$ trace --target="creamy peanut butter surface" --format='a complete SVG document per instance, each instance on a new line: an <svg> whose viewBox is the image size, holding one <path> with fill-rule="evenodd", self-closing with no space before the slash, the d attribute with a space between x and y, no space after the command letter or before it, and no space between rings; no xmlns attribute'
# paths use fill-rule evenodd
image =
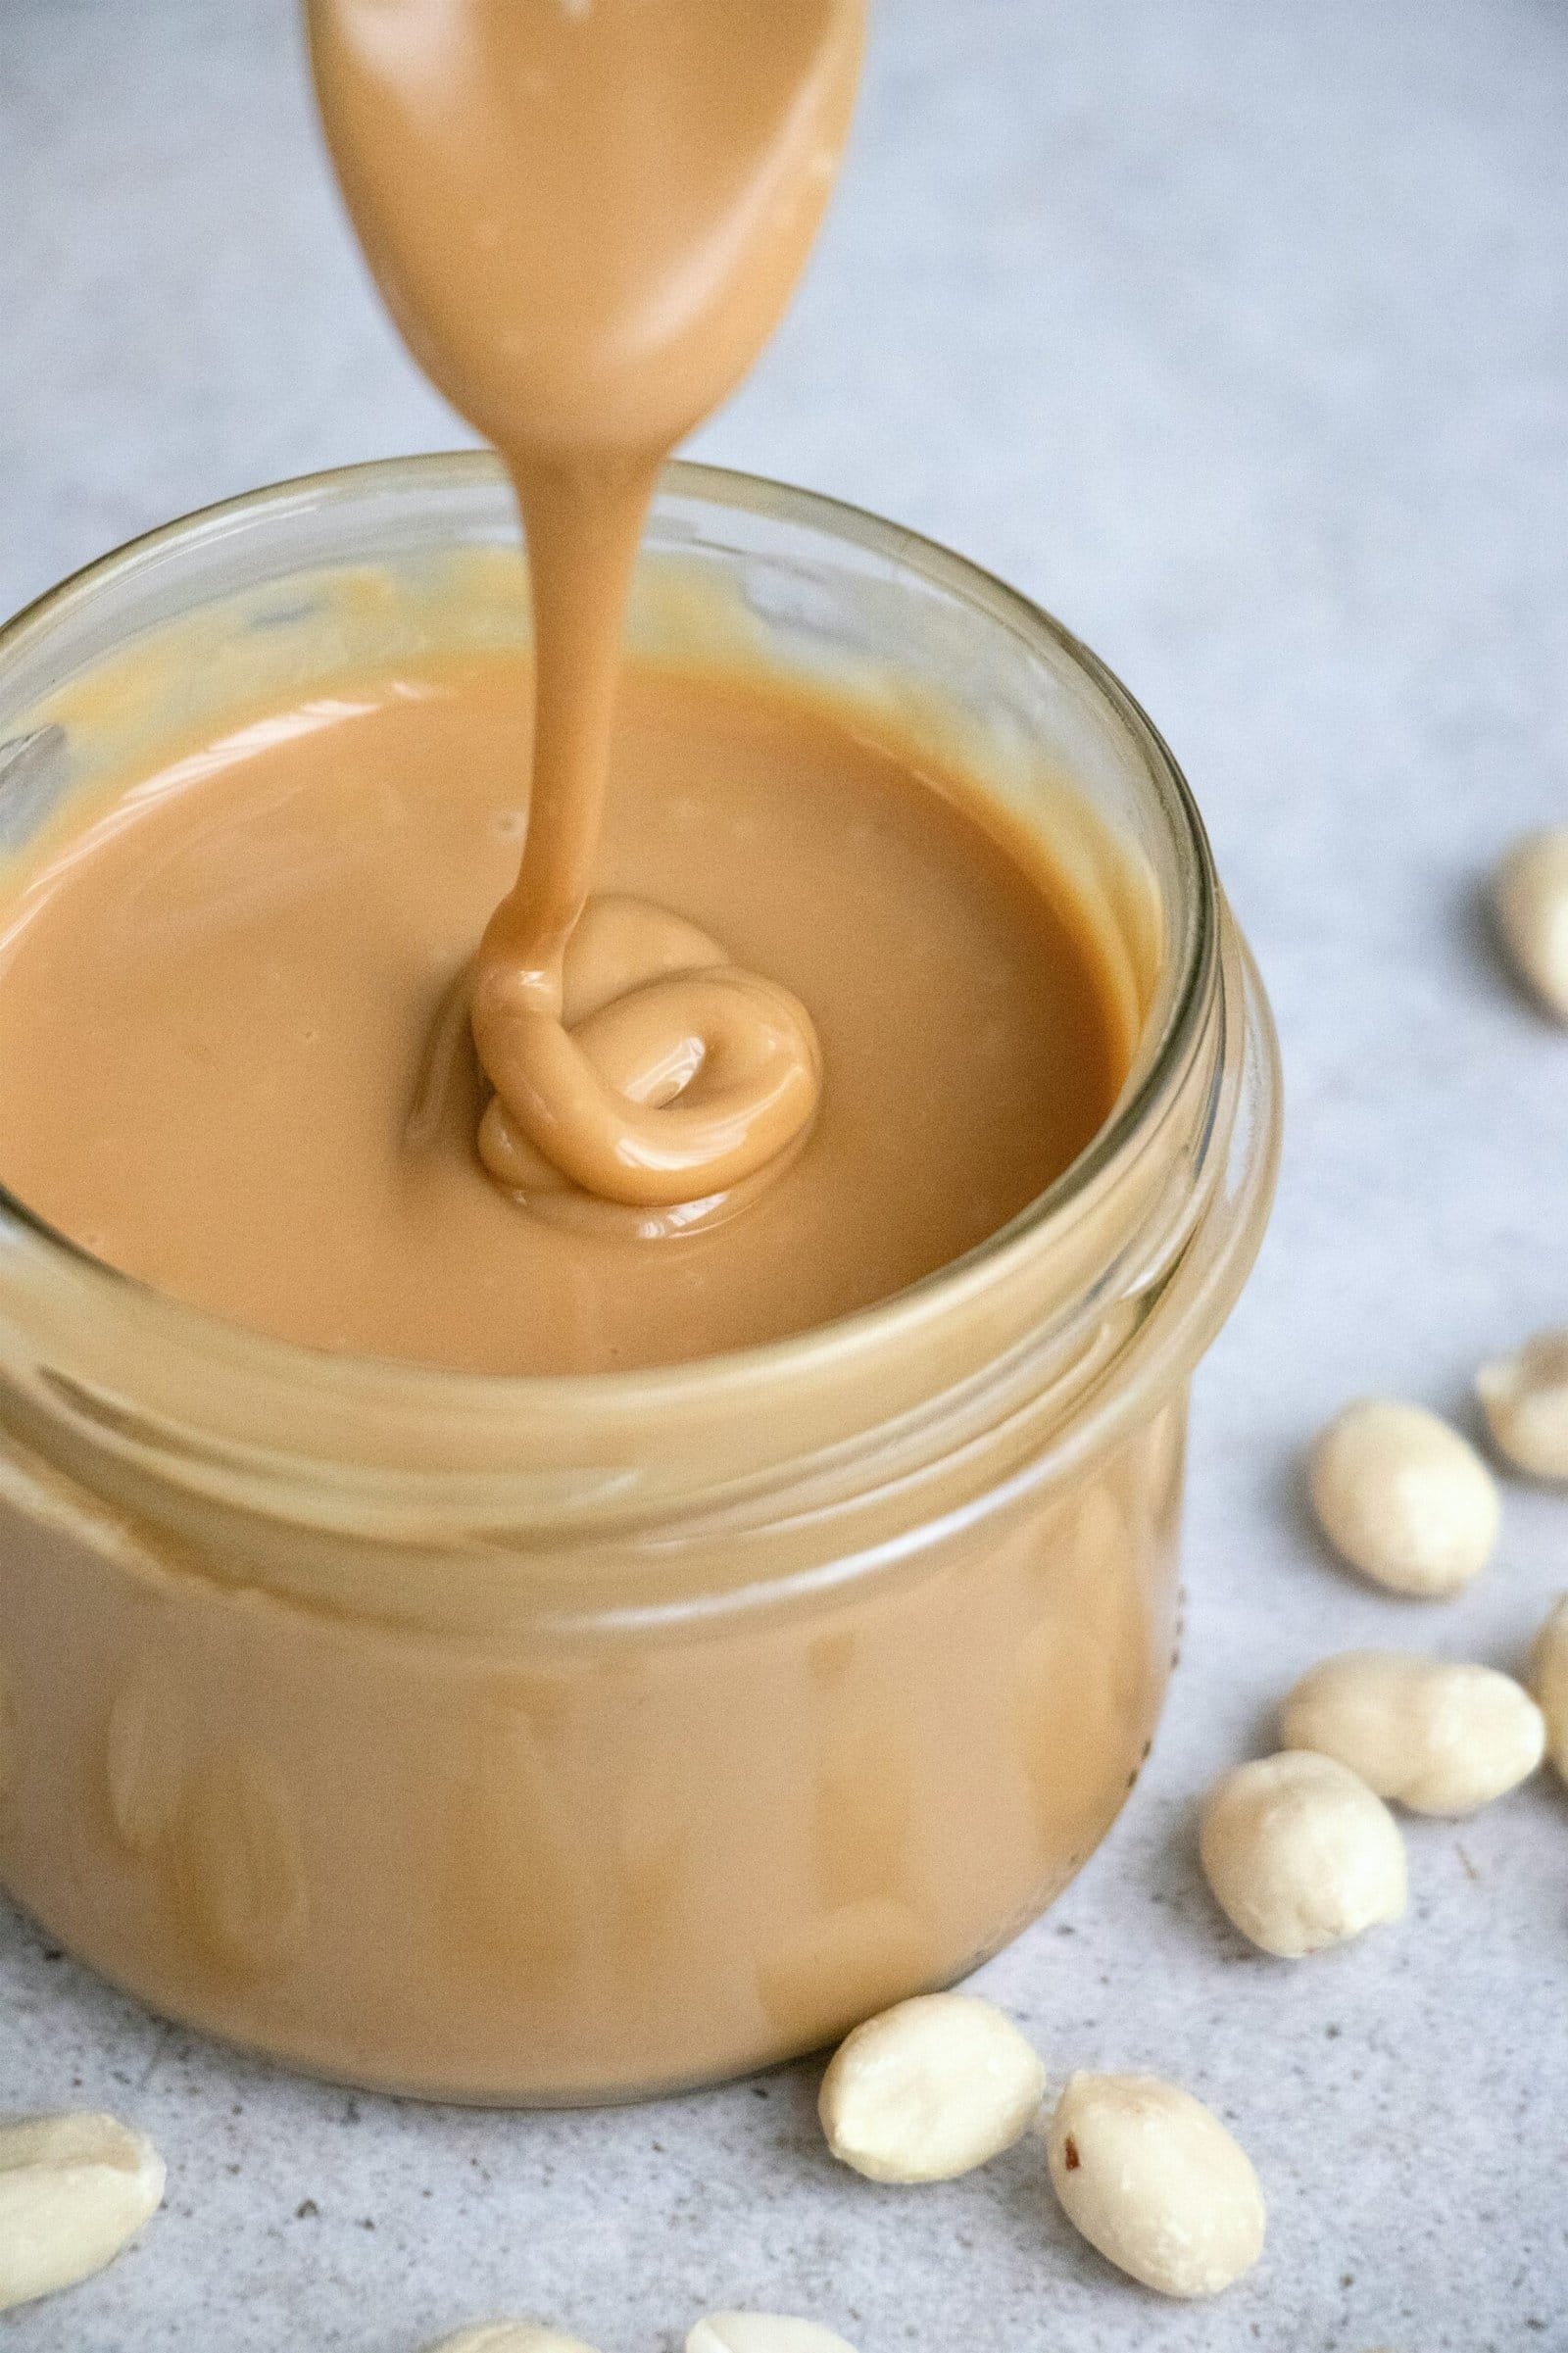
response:
<svg viewBox="0 0 1568 2353"><path fill-rule="evenodd" d="M1128 1054L1093 930L1027 836L1007 840L915 748L761 680L631 667L622 701L593 904L565 963L567 1017L587 1018L625 956L646 954L648 905L696 962L720 939L748 970L770 972L810 1009L828 1078L813 1127L768 1184L689 1207L629 1209L566 1191L521 1211L479 1166L474 1138L484 1087L465 1025L441 1019L512 866L526 819L530 696L526 665L504 650L317 686L299 707L259 711L109 793L96 823L41 846L0 927L0 1173L21 1200L111 1264L245 1324L319 1347L507 1372L590 1371L687 1358L807 1329L890 1295L968 1250L1025 1206L1085 1146L1111 1106Z"/></svg>

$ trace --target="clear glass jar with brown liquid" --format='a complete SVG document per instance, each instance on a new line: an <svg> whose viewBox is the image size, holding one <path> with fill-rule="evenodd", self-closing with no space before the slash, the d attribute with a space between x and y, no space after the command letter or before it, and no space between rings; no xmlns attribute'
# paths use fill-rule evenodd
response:
<svg viewBox="0 0 1568 2353"><path fill-rule="evenodd" d="M1053 845L1136 1009L1137 1052L1112 1118L1062 1177L988 1244L882 1305L771 1347L635 1373L512 1380L311 1352L220 1323L111 1272L0 1196L0 1882L73 1952L160 2010L316 2073L416 2093L503 2103L613 2099L719 2078L812 2047L891 1999L956 1979L1047 1905L1104 1834L1147 1755L1172 1655L1186 1388L1256 1253L1273 1184L1280 1099L1271 1022L1185 785L1156 734L1102 666L1036 609L949 554L853 511L761 481L674 466L655 512L631 619L633 646L668 661L749 665L920 736ZM526 617L510 498L494 461L468 455L376 466L259 494L152 535L48 596L0 637L0 849L15 850L161 740L356 662L520 640Z"/></svg>

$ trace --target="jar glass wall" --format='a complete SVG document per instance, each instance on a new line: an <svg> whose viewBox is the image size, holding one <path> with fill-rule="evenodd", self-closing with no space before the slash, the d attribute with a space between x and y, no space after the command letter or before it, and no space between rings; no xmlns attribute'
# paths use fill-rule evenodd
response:
<svg viewBox="0 0 1568 2353"><path fill-rule="evenodd" d="M310 1353L228 1327L125 1281L0 1201L0 1880L73 1951L164 2011L305 2067L368 2084L492 2101L611 2098L723 2076L816 2044L886 2000L956 1978L1048 1903L1104 1833L1149 1748L1171 1655L1186 1385L1256 1252L1273 1178L1279 1089L1267 1007L1216 883L1198 815L1165 749L1116 682L1042 613L956 558L851 510L748 478L673 466L658 505L635 598L631 635L647 659L798 679L872 725L916 734L1049 843L1104 943L1134 1053L1107 1127L1043 1199L970 1256L875 1309L777 1346L640 1374L509 1381ZM56 591L0 636L0 849L15 851L162 750L368 665L526 637L526 601L505 482L489 459L464 456L373 466L260 494L156 534Z"/></svg>

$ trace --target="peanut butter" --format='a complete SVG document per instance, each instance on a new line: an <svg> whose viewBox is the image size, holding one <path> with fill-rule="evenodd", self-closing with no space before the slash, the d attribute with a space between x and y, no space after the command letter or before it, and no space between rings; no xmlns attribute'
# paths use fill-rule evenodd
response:
<svg viewBox="0 0 1568 2353"><path fill-rule="evenodd" d="M816 1034L801 1001L656 905L622 903L572 950L595 877L626 586L660 463L731 389L775 325L815 234L848 126L862 39L863 0L776 0L739 21L729 0L313 0L309 18L323 117L346 195L373 270L420 364L508 461L525 524L536 613L537 681L527 840L516 881L489 920L466 994L481 1065L494 1090L480 1125L480 1154L496 1179L523 1199L567 1185L631 1208L709 1201L784 1159L813 1119L821 1080Z"/></svg>
<svg viewBox="0 0 1568 2353"><path fill-rule="evenodd" d="M594 900L565 959L567 1018L590 1022L654 941L700 976L718 939L810 1004L830 1075L815 1127L781 1174L705 1203L633 1209L560 1185L521 1213L474 1157L482 1081L464 1022L446 1017L524 825L530 696L525 664L502 651L316 684L297 708L266 711L111 789L95 823L41 845L0 929L0 1170L28 1204L107 1262L238 1322L317 1347L499 1372L600 1371L689 1358L810 1328L889 1296L957 1257L1020 1210L1079 1152L1110 1109L1129 1053L1091 924L1022 829L1010 842L962 779L931 772L930 756L762 681L633 668L624 695Z"/></svg>
<svg viewBox="0 0 1568 2353"><path fill-rule="evenodd" d="M313 60L333 157L371 266L418 360L506 461L523 517L532 584L533 653L415 618L417 534L367 522L428 472L442 521L474 515L470 459L276 493L102 566L0 646L0 705L36 791L17 798L0 894L0 1176L29 1210L139 1283L121 1282L0 1203L0 1878L72 1949L168 2013L325 2074L440 2095L498 2100L617 2097L774 2061L970 1966L1052 1898L1102 1836L1147 1754L1171 1649L1186 1380L1256 1248L1275 1136L1267 1022L1179 778L1131 705L1051 623L939 552L908 546L777 490L772 531L709 489L696 536L759 619L753 663L620 658L626 591L660 463L745 371L776 320L809 248L846 135L861 41L861 0L309 0ZM873 646L907 703L816 669L764 609L807 581L833 654ZM370 659L335 657L331 582L361 538ZM159 735L153 675L170 616L176 668L221 670ZM926 686L981 745L967 766L913 721ZM232 687L239 642L267 648L269 693Z"/></svg>

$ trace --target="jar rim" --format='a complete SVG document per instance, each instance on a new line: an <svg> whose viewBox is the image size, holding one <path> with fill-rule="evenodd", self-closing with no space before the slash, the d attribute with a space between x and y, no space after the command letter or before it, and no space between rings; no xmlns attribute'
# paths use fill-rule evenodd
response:
<svg viewBox="0 0 1568 2353"><path fill-rule="evenodd" d="M542 1410L552 1422L584 1413L661 1411L702 1398L718 1385L745 1390L799 1383L847 1352L881 1351L1006 1278L1146 1135L1191 1063L1214 986L1220 901L1206 830L1179 764L1138 702L1108 667L1042 606L942 544L844 501L733 469L673 460L662 477L665 491L715 509L758 513L819 531L964 599L997 624L1062 656L1132 743L1169 829L1188 902L1177 959L1162 976L1132 1078L1104 1123L1066 1170L1009 1221L959 1257L885 1299L798 1335L674 1364L588 1374L493 1374L314 1348L255 1331L165 1294L93 1256L0 1185L0 1248L41 1259L81 1293L79 1308L107 1313L133 1299L137 1317L155 1318L171 1348L243 1373L266 1388L294 1390L326 1377L367 1411L396 1402L398 1416L463 1414L494 1427ZM44 592L0 628L0 665L82 604L174 550L306 507L354 506L405 487L464 489L499 476L499 461L483 450L435 453L365 463L293 478L200 509L123 543Z"/></svg>

